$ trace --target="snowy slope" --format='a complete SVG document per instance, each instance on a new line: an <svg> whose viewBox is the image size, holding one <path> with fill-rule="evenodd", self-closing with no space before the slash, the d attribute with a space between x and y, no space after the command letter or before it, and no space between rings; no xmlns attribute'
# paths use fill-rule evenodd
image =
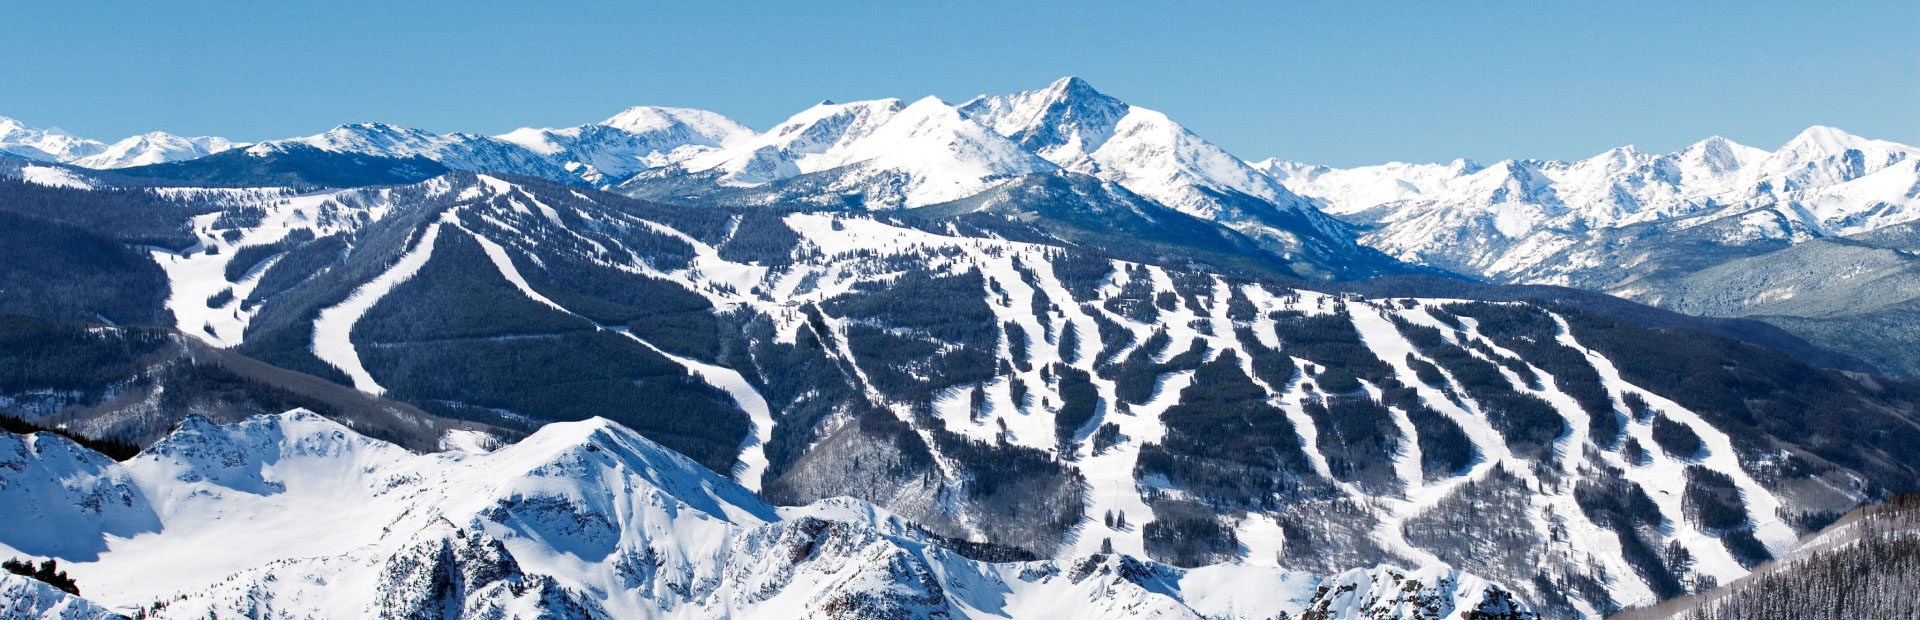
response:
<svg viewBox="0 0 1920 620"><path fill-rule="evenodd" d="M457 170L519 174L560 181L596 184L616 182L640 170L663 166L754 138L755 132L713 112L677 108L633 107L601 123L561 129L525 128L494 137L460 133L439 134L378 123L349 124L316 136L269 142L251 147L254 153L270 152L283 144L302 144L334 152L358 153L401 158L420 156Z"/></svg>
<svg viewBox="0 0 1920 620"><path fill-rule="evenodd" d="M616 181L641 170L669 165L720 148L739 144L758 135L750 129L715 113L691 109L636 106L597 124L561 129L521 129L497 137L543 155L582 179L595 184Z"/></svg>
<svg viewBox="0 0 1920 620"><path fill-rule="evenodd" d="M86 599L69 594L49 585L30 578L7 573L0 573L0 618L16 620L103 620L120 616Z"/></svg>
<svg viewBox="0 0 1920 620"><path fill-rule="evenodd" d="M1330 213L1373 228L1362 241L1402 259L1436 265L1500 281L1585 284L1585 270L1604 266L1580 260L1596 238L1587 232L1647 225L1660 227L1659 233L1632 242L1652 246L1670 231L1701 228L1710 223L1726 223L1708 238L1688 240L1735 246L1762 241L1798 242L1812 237L1853 234L1920 219L1914 188L1920 186L1920 150L1904 145L1862 138L1816 125L1772 153L1713 137L1671 154L1649 154L1628 146L1576 162L1511 160L1484 167L1467 161L1420 165L1398 163L1341 170L1271 159L1255 166L1299 193L1316 199ZM1600 245L1623 243L1606 238Z"/></svg>
<svg viewBox="0 0 1920 620"><path fill-rule="evenodd" d="M182 137L162 132L152 132L128 138L108 146L103 152L70 162L76 165L98 169L122 168L192 159L244 146L218 137Z"/></svg>
<svg viewBox="0 0 1920 620"><path fill-rule="evenodd" d="M107 145L97 141L79 138L57 128L45 129L29 126L12 118L0 117L0 150L27 158L65 163L101 153L107 149Z"/></svg>
<svg viewBox="0 0 1920 620"><path fill-rule="evenodd" d="M1096 91L1084 80L1068 76L1043 89L996 97L980 97L959 107L966 116L989 127L1064 168L1100 177L1190 214L1217 219L1222 208L1209 192L1239 192L1290 210L1305 204L1283 186L1157 112L1133 106Z"/></svg>
<svg viewBox="0 0 1920 620"><path fill-rule="evenodd" d="M28 158L69 164L96 169L113 169L191 159L245 145L235 143L219 137L182 137L162 132L153 132L124 139L111 145L74 136L58 129L42 129L28 126L16 120L0 117L0 151Z"/></svg>
<svg viewBox="0 0 1920 620"><path fill-rule="evenodd" d="M757 132L724 116L705 110L651 106L635 106L611 117L599 124L658 141L718 147L732 146L754 138Z"/></svg>
<svg viewBox="0 0 1920 620"><path fill-rule="evenodd" d="M1065 169L1113 182L1168 207L1222 224L1266 242L1282 253L1316 256L1335 262L1368 262L1356 246L1353 234L1277 181L1157 112L1128 104L1097 91L1078 77L1061 78L1045 89L995 97L980 97L958 107L964 115L1002 134Z"/></svg>
<svg viewBox="0 0 1920 620"><path fill-rule="evenodd" d="M0 531L0 546L63 556L91 598L124 613L144 611L151 617L205 617L269 608L280 614L344 618L426 614L434 617L901 618L1260 618L1318 612L1329 618L1533 618L1493 583L1443 568L1406 571L1384 567L1325 577L1245 565L1183 571L1119 556L1094 555L1069 561L990 564L967 560L935 544L911 524L859 501L835 500L777 511L746 491L626 429L601 420L552 425L521 442L490 453L417 455L364 437L308 412L295 411L222 428L191 418L176 432L132 461L116 465L45 435L18 438L36 447L0 452L21 469L0 492L0 510L33 510L33 489L63 489L70 495L116 490L126 493L126 510L146 520L139 532L100 533L108 517L84 512L53 525L58 531L36 537L17 530ZM42 597L13 603L91 611L83 602ZM38 545L49 537L98 552L92 557ZM30 589L10 578L0 586Z"/></svg>
<svg viewBox="0 0 1920 620"><path fill-rule="evenodd" d="M842 177L831 183L829 190L866 190L870 208L918 207L972 196L1011 177L1053 170L1055 166L958 114L951 106L931 97L909 104L893 99L838 104L826 101L795 116L754 139L695 157L682 164L686 172L711 172L719 184L749 188L798 176L841 169Z"/></svg>
<svg viewBox="0 0 1920 620"><path fill-rule="evenodd" d="M461 133L443 135L381 123L356 123L341 126L325 133L307 137L265 142L248 148L247 153L257 155L286 150L285 145L304 145L332 152L357 153L399 158L424 157L456 170L501 172L555 179L569 179L569 173L561 166L519 144L502 139Z"/></svg>

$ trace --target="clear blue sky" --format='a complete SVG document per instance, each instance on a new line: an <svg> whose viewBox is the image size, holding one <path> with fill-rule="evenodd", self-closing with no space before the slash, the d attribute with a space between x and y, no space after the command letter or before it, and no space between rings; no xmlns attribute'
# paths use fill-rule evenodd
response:
<svg viewBox="0 0 1920 620"><path fill-rule="evenodd" d="M1665 152L1714 134L1770 150L1811 124L1832 125L1863 136L1920 144L1920 2L1493 2L916 2L447 2L10 2L0 23L0 114L106 141L150 130L255 141L321 132L343 122L384 121L442 132L500 133L522 126L565 126L597 121L633 104L705 107L762 130L822 99L938 96L949 101L1036 88L1064 75L1080 75L1108 94L1163 112L1245 159L1277 157L1344 166L1393 161L1585 157L1624 143Z"/></svg>

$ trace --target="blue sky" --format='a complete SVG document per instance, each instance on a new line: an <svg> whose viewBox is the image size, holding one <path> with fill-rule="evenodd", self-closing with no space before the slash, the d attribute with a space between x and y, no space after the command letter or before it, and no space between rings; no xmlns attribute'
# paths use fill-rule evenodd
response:
<svg viewBox="0 0 1920 620"><path fill-rule="evenodd" d="M1666 152L1714 134L1770 150L1815 123L1870 137L1920 144L1920 3L1912 2L1530 2L1097 2L432 3L428 2L75 2L12 3L0 25L0 115L107 141L149 130L259 140L317 133L344 122L384 121L442 132L500 133L522 126L565 126L597 121L633 104L710 108L761 130L820 100L938 96L949 101L1042 87L1060 76L1079 75L1109 94L1167 114L1243 158L1276 157L1345 166L1395 161L1586 157L1623 143Z"/></svg>

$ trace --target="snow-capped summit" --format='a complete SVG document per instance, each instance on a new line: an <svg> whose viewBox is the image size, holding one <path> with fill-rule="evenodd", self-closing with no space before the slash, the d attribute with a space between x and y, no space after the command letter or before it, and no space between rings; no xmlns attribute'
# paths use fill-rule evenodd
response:
<svg viewBox="0 0 1920 620"><path fill-rule="evenodd" d="M0 151L28 158L98 169L112 169L192 159L233 148L240 145L219 137L182 137L162 132L153 132L124 139L111 145L74 136L60 129L42 129L28 126L14 119L0 117Z"/></svg>
<svg viewBox="0 0 1920 620"><path fill-rule="evenodd" d="M98 141L79 138L57 128L45 129L29 126L15 119L0 117L0 150L31 159L66 163L103 152L108 146Z"/></svg>
<svg viewBox="0 0 1920 620"><path fill-rule="evenodd" d="M1095 174L1099 167L1090 156L1113 137L1114 128L1131 108L1126 103L1099 92L1081 78L1067 77L1057 81L1045 89L998 97L979 97L959 107L963 114L1014 140L1018 144L1071 171Z"/></svg>
<svg viewBox="0 0 1920 620"><path fill-rule="evenodd" d="M730 145L737 145L759 134L717 113L693 109L637 106L628 109L600 123L560 129L522 128L496 138L519 145L548 159L581 179L594 184L619 180L637 171L669 165Z"/></svg>
<svg viewBox="0 0 1920 620"><path fill-rule="evenodd" d="M683 165L690 172L715 172L718 183L739 187L751 187L802 175L844 168L846 177L831 184L836 188L861 187L866 205L876 208L923 206L968 197L1013 177L1054 170L1055 166L997 133L969 119L937 98L927 97L909 105L896 98L840 104L825 102L802 112L752 140L691 159Z"/></svg>
<svg viewBox="0 0 1920 620"><path fill-rule="evenodd" d="M248 148L247 154L259 155L283 150L286 145L304 145L331 152L356 153L399 158L421 157L433 160L453 169L480 172L499 172L559 179L569 178L569 174L564 168L519 144L501 139L464 133L440 134L383 123L355 123L340 126L328 132L307 137L265 142Z"/></svg>
<svg viewBox="0 0 1920 620"><path fill-rule="evenodd" d="M599 123L645 137L659 136L663 139L669 137L684 140L686 144L720 147L737 145L758 135L754 130L717 113L696 109L649 106L634 106Z"/></svg>
<svg viewBox="0 0 1920 620"><path fill-rule="evenodd" d="M1514 160L1488 166L1390 164L1341 170L1270 160L1256 166L1301 195L1311 196L1328 212L1373 228L1363 241L1396 257L1504 281L1565 283L1574 272L1596 266L1555 258L1568 251L1593 259L1590 253L1569 248L1595 240L1593 231L1664 222L1689 230L1715 218L1749 218L1720 227L1730 242L1762 238L1793 242L1817 236L1852 234L1920 218L1920 203L1910 190L1920 182L1920 150L1895 143L1864 139L1826 126L1807 129L1772 153L1714 136L1670 154L1647 153L1628 145L1579 161Z"/></svg>
<svg viewBox="0 0 1920 620"><path fill-rule="evenodd" d="M1776 192L1786 193L1811 190L1855 180L1919 156L1920 149L1896 143L1862 138L1831 127L1813 126L1802 132L1760 163L1760 172Z"/></svg>
<svg viewBox="0 0 1920 620"><path fill-rule="evenodd" d="M836 153L869 134L906 106L900 99L883 99L842 104L825 101L797 114L750 141L688 161L684 166L691 171L719 171L721 183L739 186L751 186L834 167L847 163Z"/></svg>
<svg viewBox="0 0 1920 620"><path fill-rule="evenodd" d="M1762 149L1741 145L1720 136L1714 136L1689 146L1674 154L1682 169L1690 171L1693 178L1700 178L1733 174L1747 170L1755 163L1766 157L1768 153Z"/></svg>
<svg viewBox="0 0 1920 620"><path fill-rule="evenodd" d="M103 152L73 161L75 165L98 169L113 169L193 159L243 146L220 137L183 137L163 132L152 132L128 138L107 147Z"/></svg>
<svg viewBox="0 0 1920 620"><path fill-rule="evenodd" d="M1224 213L1233 210L1218 194L1243 194L1287 210L1305 208L1307 203L1272 179L1158 112L1133 106L1099 92L1081 78L1068 76L1043 89L996 97L979 97L959 107L962 113L1064 168L1102 178L1189 214L1222 221Z"/></svg>

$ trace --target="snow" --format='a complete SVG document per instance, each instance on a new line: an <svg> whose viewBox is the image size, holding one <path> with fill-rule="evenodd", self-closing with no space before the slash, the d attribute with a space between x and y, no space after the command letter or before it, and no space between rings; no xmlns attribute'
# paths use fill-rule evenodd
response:
<svg viewBox="0 0 1920 620"><path fill-rule="evenodd" d="M315 356L347 374L356 389L377 395L385 391L363 366L350 337L354 324L395 287L417 273L431 256L444 220L435 222L428 227L411 249L390 268L374 279L358 287L340 304L321 310L314 323L312 350Z"/></svg>
<svg viewBox="0 0 1920 620"><path fill-rule="evenodd" d="M110 145L96 141L78 138L58 129L43 129L30 127L16 120L0 117L0 151L10 152L33 159L63 163L94 169L113 169L191 159L242 146L219 137L200 137L186 138L162 132L154 132L130 137Z"/></svg>
<svg viewBox="0 0 1920 620"><path fill-rule="evenodd" d="M99 169L115 169L193 159L245 146L219 137L182 137L162 132L152 132L143 135L130 137L107 147L103 152L74 161L75 165Z"/></svg>
<svg viewBox="0 0 1920 620"><path fill-rule="evenodd" d="M758 135L752 130L712 112L679 108L643 107L632 108L599 124L560 129L521 129L499 136L495 139L521 146L591 183L612 182L639 171L671 165L726 146L739 144Z"/></svg>
<svg viewBox="0 0 1920 620"><path fill-rule="evenodd" d="M113 618L114 614L88 600L65 593L52 586L34 579L9 573L0 573L0 618L23 620L87 620Z"/></svg>
<svg viewBox="0 0 1920 620"><path fill-rule="evenodd" d="M1683 230L1718 221L1737 222L1718 241L1732 245L1773 238L1796 243L1817 236L1845 235L1920 219L1920 208L1910 190L1920 182L1920 149L1889 142L1863 139L1832 128L1814 126L1772 153L1714 136L1671 154L1654 154L1623 146L1581 161L1508 160L1484 167L1462 160L1447 164L1389 164L1340 170L1271 159L1254 166L1300 195L1311 197L1323 210L1372 226L1360 241L1403 260L1434 263L1500 281L1561 284L1591 268L1612 268L1589 257L1570 260L1561 251L1592 238L1592 231L1653 223L1670 230Z"/></svg>
<svg viewBox="0 0 1920 620"><path fill-rule="evenodd" d="M466 605L496 605L530 614L538 600L489 600L480 586L497 570L525 570L524 580L551 579L613 617L818 617L820 602L850 595L930 607L963 618L1085 617L1258 618L1301 614L1321 590L1359 593L1333 602L1336 619L1413 618L1404 605L1435 606L1452 619L1485 597L1487 582L1440 568L1355 570L1332 578L1239 564L1181 570L1114 556L1008 564L974 563L930 543L915 526L882 509L845 497L776 510L743 489L631 431L601 419L549 425L525 440L489 453L415 454L363 436L309 412L295 411L220 427L192 417L154 448L124 464L93 456L84 473L53 474L36 465L72 457L62 451L29 450L20 480L64 484L79 491L122 479L157 526L136 536L96 535L108 548L96 558L63 561L96 602L123 614L162 600L159 617L227 616L263 606L293 616L370 617L393 610L380 601L444 596L446 591L408 589L408 567L444 561L442 541L499 541L513 565L464 563ZM15 576L0 577L0 604L87 610L86 602L54 596ZM35 509L16 486L0 488L0 510ZM921 574L937 585L928 599L909 598ZM18 545L20 532L0 529L0 545ZM98 516L56 523L75 529ZM462 553L456 561L486 562ZM706 596L686 591L697 582Z"/></svg>
<svg viewBox="0 0 1920 620"><path fill-rule="evenodd" d="M887 194L881 197L880 206L917 207L972 196L1010 177L1054 170L1053 165L961 115L958 111L932 96L908 105L896 99L839 104L821 104L799 114L759 137L693 158L685 164L687 171L718 170L720 184L751 187L790 177L858 164L861 178L901 179L887 182Z"/></svg>
<svg viewBox="0 0 1920 620"><path fill-rule="evenodd" d="M453 452L486 453L499 448L502 444L498 439L486 433L468 429L453 429L446 432L440 443L442 449Z"/></svg>
<svg viewBox="0 0 1920 620"><path fill-rule="evenodd" d="M93 184L65 169L46 166L27 166L21 169L22 179L28 182L50 187L57 187L77 189L93 189Z"/></svg>
<svg viewBox="0 0 1920 620"><path fill-rule="evenodd" d="M723 184L751 186L849 163L835 152L870 134L905 106L898 98L842 104L823 103L803 111L765 133L754 138L715 152L699 156L685 163L688 171L719 170L722 174L719 180Z"/></svg>
<svg viewBox="0 0 1920 620"><path fill-rule="evenodd" d="M99 153L107 148L105 144L96 141L79 138L57 128L43 129L29 126L12 118L0 117L0 149L33 159L66 163Z"/></svg>
<svg viewBox="0 0 1920 620"><path fill-rule="evenodd" d="M639 135L659 134L688 130L710 142L706 145L724 147L733 146L755 138L758 134L751 129L719 114L703 110L680 108L648 106L635 106L599 123Z"/></svg>
<svg viewBox="0 0 1920 620"><path fill-rule="evenodd" d="M405 159L415 157L430 159L454 170L513 173L565 181L576 178L561 165L519 144L497 138L462 133L440 134L381 123L354 123L340 126L328 132L312 136L265 142L246 148L250 155L264 155L302 146L338 153L356 153Z"/></svg>
<svg viewBox="0 0 1920 620"><path fill-rule="evenodd" d="M1646 447L1651 464L1639 467L1616 459L1614 465L1628 471L1628 477L1645 488L1674 526L1670 539L1681 541L1696 558L1696 570L1714 576L1724 584L1747 573L1720 542L1717 537L1698 531L1683 517L1680 504L1686 481L1685 467L1690 464L1699 465L1729 476L1734 480L1754 527L1754 535L1778 558L1797 543L1798 535L1781 517L1782 502L1741 467L1728 435L1709 424L1697 414L1663 397L1634 388L1623 379L1611 361L1579 345L1563 327L1561 342L1585 353L1616 400L1630 390L1640 395L1655 411L1692 429L1706 445L1706 457L1684 462L1673 458L1655 447L1650 423L1630 422L1625 431Z"/></svg>
<svg viewBox="0 0 1920 620"><path fill-rule="evenodd" d="M165 306L174 315L176 328L216 346L234 346L242 343L245 331L258 307L248 308L243 302L253 294L260 280L279 256L268 257L262 264L249 266L238 281L228 281L226 271L239 249L279 242L294 230L303 229L326 235L331 228L314 223L313 214L337 196L333 194L317 194L283 199L275 192L240 190L202 190L170 189L154 191L167 194L198 194L191 198L219 200L255 206L265 211L258 226L242 229L215 229L220 214L207 214L194 218L190 225L199 245L178 253L151 247L148 252L167 275L170 292ZM225 290L232 299L216 306L208 301ZM378 208L367 211L375 219L381 212ZM228 238L229 231L241 233L237 238Z"/></svg>
<svg viewBox="0 0 1920 620"><path fill-rule="evenodd" d="M749 417L754 428L742 443L738 466L734 474L736 479L749 489L757 492L761 483L761 475L769 464L764 453L765 444L770 441L773 423L771 410L764 399L738 371L671 354L641 339L624 329L616 329L620 333L684 367L709 384L726 392ZM586 319L534 290L519 272L506 249L496 242L461 225L457 210L447 212L446 221L459 228L479 243L497 271L528 298L554 309L580 318ZM496 193L505 194L513 188L512 184L481 174L480 179ZM552 211L542 205L543 211Z"/></svg>
<svg viewBox="0 0 1920 620"><path fill-rule="evenodd" d="M962 113L1001 134L1018 138L1036 153L1064 169L1092 175L1186 213L1233 225L1241 222L1213 194L1244 194L1270 203L1283 210L1305 207L1305 203L1280 183L1156 111L1132 106L1094 90L1083 79L1068 77L1055 82L1046 89L996 97L981 97L959 107Z"/></svg>
<svg viewBox="0 0 1920 620"><path fill-rule="evenodd" d="M801 324L796 307L830 298L862 285L895 277L842 254L865 250L881 255L939 249L926 267L949 274L977 267L988 283L987 297L996 322L1027 333L1035 370L1018 373L1033 395L1027 407L1015 407L1005 377L988 383L989 411L977 422L966 414L967 385L946 392L935 404L935 414L947 428L986 441L1000 433L995 419L1006 420L1009 442L1043 450L1055 450L1053 408L1039 403L1060 401L1054 387L1039 379L1038 368L1062 360L1057 344L1061 325L1075 325L1083 338L1076 367L1092 370L1099 344L1092 316L1116 320L1139 339L1164 327L1175 344L1163 357L1185 350L1187 342L1200 340L1211 359L1228 350L1246 350L1226 312L1226 300L1237 285L1259 310L1253 320L1241 324L1266 346L1281 346L1269 312L1288 309L1319 315L1334 312L1335 298L1311 292L1292 293L1214 278L1209 307L1197 312L1183 303L1153 324L1139 324L1108 313L1099 303L1080 305L1053 274L1049 257L1057 248L992 239L973 239L890 226L867 216L796 212L783 220L802 237L800 254L838 257L773 268L725 261L714 247L664 225L616 212L576 211L595 225L638 226L680 239L694 248L691 266L671 271L648 266L644 256L613 265L609 256L627 256L615 238L574 230L531 190L485 174L455 189L446 178L426 186L433 195L476 203L454 206L439 219L424 223L410 249L378 276L361 284L345 302L324 310L314 326L315 355L346 372L356 387L378 394L379 385L360 364L350 338L355 322L430 260L438 233L470 235L480 245L489 261L473 267L494 269L523 296L564 312L571 312L533 287L519 269L540 258L526 249L551 241L531 234L553 225L555 235L574 235L612 267L674 282L707 297L721 312L744 308L768 317L786 343ZM1425 512L1469 482L1483 479L1496 465L1517 474L1537 493L1528 514L1537 533L1561 532L1568 566L1598 566L1615 578L1608 586L1623 601L1649 601L1651 594L1619 556L1619 546L1611 531L1589 522L1572 500L1570 485L1553 485L1534 475L1534 463L1514 455L1471 399L1455 402L1416 379L1403 360L1414 351L1389 321L1393 316L1430 326L1438 323L1421 308L1445 300L1415 300L1411 309L1396 300L1344 301L1365 346L1395 369L1403 385L1415 388L1434 409L1459 423L1483 456L1466 471L1429 480L1419 467L1420 455L1411 422L1401 410L1392 412L1401 447L1390 463L1403 491L1377 496L1348 484L1335 485L1338 493L1377 510L1380 519L1368 537L1395 556L1424 565L1440 562L1432 553L1408 544L1399 533L1406 520ZM1140 491L1156 487L1177 498L1183 492L1164 479L1136 479L1133 470L1141 445L1162 440L1166 430L1159 418L1191 383L1192 373L1173 373L1159 378L1157 390L1148 402L1120 413L1111 380L1094 379L1102 404L1094 419L1080 429L1073 463L1086 478L1086 519L1051 556L1062 564L1093 553L1109 537L1117 552L1143 553L1142 528L1153 519ZM1658 544L1676 540L1694 551L1704 574L1725 577L1743 572L1716 540L1688 527L1677 508L1684 462L1660 462L1639 468L1620 462L1616 454L1596 450L1586 435L1585 412L1556 389L1551 377L1542 373L1543 389L1536 391L1566 417L1570 431L1555 444L1556 464L1564 474L1601 464L1620 467L1653 495L1672 525ZM246 287L254 274L237 283L224 280L223 262L239 247L271 242L308 223L299 215L328 200L348 200L338 193L273 199L261 224L245 230L232 242L205 217L190 226L204 246L174 257L160 256L174 285L174 299L200 303L221 287ZM574 575L572 583L595 592L617 592L617 608L632 612L649 604L628 594L607 563L618 556L604 537L547 530L543 524L509 523L490 529L529 569L543 574ZM771 437L776 413L739 372L667 353L624 330L616 330L676 362L707 383L727 392L752 421L752 432L742 439L740 460L726 485L751 494L767 469L764 446ZM1733 475L1752 509L1762 541L1781 550L1791 543L1791 531L1778 517L1780 503L1740 471L1723 434L1716 434L1701 420L1649 395L1648 400L1677 420L1694 427L1712 447L1699 464ZM156 557L212 542L213 533L197 538L192 528L153 529L129 520L134 525L114 524L117 538L100 551ZM1246 565L1279 563L1287 538L1269 514L1234 520ZM1310 463L1325 476L1327 457L1319 451L1313 421L1300 407L1304 392L1292 385L1262 385L1272 402L1294 422ZM230 344L245 330L245 316L227 318L232 306L196 309L185 303L176 312L183 326ZM221 489L200 489L216 495L239 492L266 497L288 492L273 490L293 478L272 475L199 474ZM1136 277L1144 277L1156 293L1174 291L1173 275L1166 268L1115 263L1120 268L1098 290L1107 299ZM453 461L490 458L528 444L498 449L479 434L455 432L443 438ZM547 468L571 448L607 429L604 425L573 428L564 440L545 438L547 458L530 469ZM245 571L252 557L215 555L180 579ZM1120 443L1101 454L1093 454L1086 435L1105 422L1121 429ZM739 534L738 530L697 528L690 534L709 555ZM544 475L514 488L529 497L550 491L560 474ZM294 527L263 518L264 525L235 529L240 540L263 541L268 527ZM1042 603L1017 592L982 609L1013 609ZM1031 302L1042 292L1060 308L1043 326ZM1602 367L1603 380L1614 397L1638 390ZM1124 512L1131 526L1120 531L1107 529L1101 518L1108 511ZM955 568L955 578L966 572L966 583L989 588L988 571ZM148 593L178 591L186 586L156 578L142 586ZM391 542L386 533L344 532L359 548L374 544L368 536ZM1232 583L1252 583L1283 570L1263 568L1268 573L1233 573ZM833 508L835 519L855 519L861 511L843 503ZM593 500L596 509L617 515L632 507ZM313 502L356 502L349 489ZM489 491L499 490L499 480L459 480ZM861 522L883 530L891 520L870 514ZM309 557L340 557L341 553L297 547ZM902 415L923 437L931 431L911 416ZM1586 353L1562 327L1561 342ZM206 521L225 514L177 512ZM847 323L829 317L828 328L838 333ZM858 363L842 346L830 354ZM720 519L742 525L752 519L730 516ZM1641 425L1627 431L1643 438L1649 431ZM1239 604L1231 596L1214 602L1231 607ZM943 473L954 469L936 452ZM353 556L352 562L374 562L373 556ZM184 511L199 504L188 503L166 509ZM964 489L964 480L946 480L953 488ZM415 474L386 472L399 481ZM489 196L508 196L506 200L478 201ZM1631 159L1636 155L1622 151L1613 157ZM373 197L352 204L380 204ZM937 124L939 113L922 116Z"/></svg>

